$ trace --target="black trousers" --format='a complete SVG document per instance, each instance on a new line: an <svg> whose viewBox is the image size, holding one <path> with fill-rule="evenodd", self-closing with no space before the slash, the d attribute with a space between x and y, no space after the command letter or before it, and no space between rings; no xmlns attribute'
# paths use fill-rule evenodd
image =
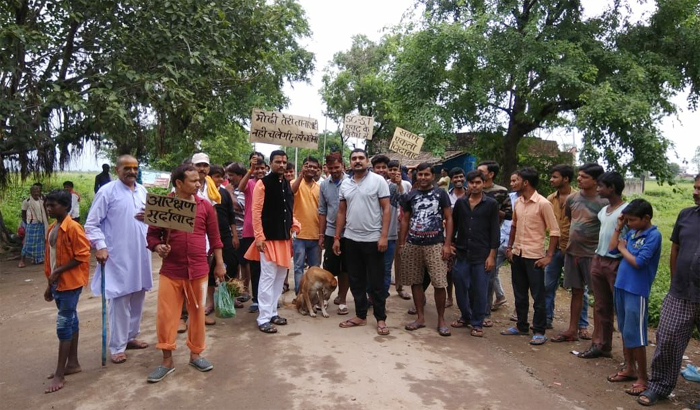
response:
<svg viewBox="0 0 700 410"><path fill-rule="evenodd" d="M226 270L226 280L237 277L239 263L237 258L236 251L232 243L232 236L227 238L221 238L223 244L222 255ZM208 280L208 286L212 287L216 286L214 270L216 264L214 259L211 260Z"/></svg>
<svg viewBox="0 0 700 410"><path fill-rule="evenodd" d="M511 267L512 273L512 281L517 317L518 317L517 326L518 330L529 333L529 325L528 321L529 313L529 299L528 290L534 299L534 306L533 329L535 333L541 334L545 334L546 326L546 299L544 269L535 267L536 259L529 259L514 255Z"/></svg>
<svg viewBox="0 0 700 410"><path fill-rule="evenodd" d="M384 284L384 253L377 250L377 242L358 242L345 238L345 260L349 276L350 287L355 303L356 316L362 319L366 319L368 308L366 293L368 288L373 302L373 311L377 322L386 320L385 304L387 295Z"/></svg>

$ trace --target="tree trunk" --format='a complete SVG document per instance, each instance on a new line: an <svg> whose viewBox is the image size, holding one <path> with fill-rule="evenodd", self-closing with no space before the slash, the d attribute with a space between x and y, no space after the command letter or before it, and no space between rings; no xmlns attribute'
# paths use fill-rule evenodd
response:
<svg viewBox="0 0 700 410"><path fill-rule="evenodd" d="M506 187L509 187L509 182L511 174L517 170L518 163L517 152L517 145L521 138L522 137L516 135L516 127L509 127L507 134L503 137L503 154L499 179L500 184Z"/></svg>

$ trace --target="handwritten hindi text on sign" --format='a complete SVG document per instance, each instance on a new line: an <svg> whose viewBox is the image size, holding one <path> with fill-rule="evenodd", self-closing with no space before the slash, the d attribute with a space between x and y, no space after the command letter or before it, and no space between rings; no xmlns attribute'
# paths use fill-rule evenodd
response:
<svg viewBox="0 0 700 410"><path fill-rule="evenodd" d="M262 109L253 109L250 133L250 141L294 147L307 148L317 148L318 144L318 121L312 118L292 115L279 112L260 110Z"/></svg>
<svg viewBox="0 0 700 410"><path fill-rule="evenodd" d="M424 141L424 138L410 132L401 128L397 127L391 141L389 149L406 157L409 159L417 159Z"/></svg>
<svg viewBox="0 0 700 410"><path fill-rule="evenodd" d="M149 225L177 230L191 233L194 229L194 224L196 212L196 203L173 197L150 194L147 195L145 214L145 223Z"/></svg>
<svg viewBox="0 0 700 410"><path fill-rule="evenodd" d="M350 137L371 140L373 133L373 117L347 114L345 117L342 134L346 138Z"/></svg>

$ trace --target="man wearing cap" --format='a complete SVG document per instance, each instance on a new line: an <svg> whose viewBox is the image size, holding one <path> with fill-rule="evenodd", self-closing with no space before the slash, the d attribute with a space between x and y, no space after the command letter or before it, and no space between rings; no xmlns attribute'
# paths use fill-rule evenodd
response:
<svg viewBox="0 0 700 410"><path fill-rule="evenodd" d="M136 159L129 155L123 155L117 159L117 169L118 179L101 187L94 197L85 225L86 236L96 250L95 256L98 262L105 265L104 269L98 269L91 284L92 294L101 295L101 275L105 274L105 295L109 302L109 320L110 336L109 345L111 360L115 363L122 363L126 361L125 349L145 349L149 344L135 339L139 332L145 294L152 286L151 256L146 246L147 225L143 223L147 191L144 187L136 182L138 163Z"/></svg>

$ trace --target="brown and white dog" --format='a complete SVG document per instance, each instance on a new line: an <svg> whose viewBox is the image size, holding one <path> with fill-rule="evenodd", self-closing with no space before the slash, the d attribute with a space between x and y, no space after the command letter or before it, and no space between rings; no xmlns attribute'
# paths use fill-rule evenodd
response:
<svg viewBox="0 0 700 410"><path fill-rule="evenodd" d="M312 317L316 317L314 306L319 306L325 319L329 317L326 309L331 295L337 287L337 280L331 273L319 267L310 267L304 274L300 282L299 293L295 300L297 310L303 315L309 315Z"/></svg>

